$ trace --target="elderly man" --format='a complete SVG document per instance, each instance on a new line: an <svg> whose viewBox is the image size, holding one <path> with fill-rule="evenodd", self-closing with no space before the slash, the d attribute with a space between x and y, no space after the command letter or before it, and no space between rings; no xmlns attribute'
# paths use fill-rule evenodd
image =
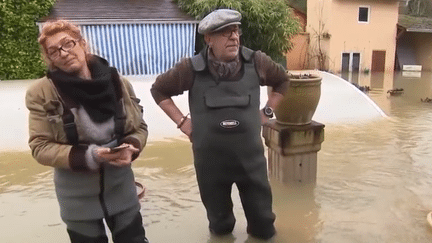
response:
<svg viewBox="0 0 432 243"><path fill-rule="evenodd" d="M238 11L227 9L219 9L210 13L199 23L198 32L204 36L206 47L197 56L183 59L171 69L157 77L151 89L153 97L162 110L176 123L178 128L189 137L192 143L196 173L202 201L207 211L210 231L217 235L231 234L235 223L231 193L233 182L237 186L247 220L247 232L252 236L263 239L270 239L275 233L274 222L275 216L272 210L272 196L267 174L267 167L260 133L261 125L273 116L273 110L281 100L288 86L288 77L284 69L260 51L255 52L240 45L240 37L242 33L240 27L241 15ZM184 92L189 90L189 105L191 118L181 112L171 98ZM260 111L260 84L273 87L266 105Z"/></svg>

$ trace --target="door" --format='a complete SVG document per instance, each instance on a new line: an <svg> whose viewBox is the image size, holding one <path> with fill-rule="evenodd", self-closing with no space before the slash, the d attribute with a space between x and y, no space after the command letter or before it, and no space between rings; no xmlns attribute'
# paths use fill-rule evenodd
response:
<svg viewBox="0 0 432 243"><path fill-rule="evenodd" d="M385 65L386 51L373 51L372 56L372 64L371 71L374 72L384 72L385 70Z"/></svg>
<svg viewBox="0 0 432 243"><path fill-rule="evenodd" d="M360 65L360 53L352 53L352 66L351 64L352 72L352 78L351 83L358 84L359 79Z"/></svg>
<svg viewBox="0 0 432 243"><path fill-rule="evenodd" d="M341 77L349 82L357 84L358 83L360 68L360 53L351 53L345 52L347 53L342 53L342 60Z"/></svg>
<svg viewBox="0 0 432 243"><path fill-rule="evenodd" d="M342 67L341 72L342 78L348 81L349 79L349 69L350 57L350 53L343 53L342 56Z"/></svg>

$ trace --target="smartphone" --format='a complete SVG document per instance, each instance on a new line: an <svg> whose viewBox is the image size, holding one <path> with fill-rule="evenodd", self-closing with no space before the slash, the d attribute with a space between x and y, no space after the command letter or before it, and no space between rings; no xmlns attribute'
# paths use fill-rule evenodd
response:
<svg viewBox="0 0 432 243"><path fill-rule="evenodd" d="M120 151L129 147L129 145L125 144L112 148L110 148L110 152L113 153Z"/></svg>

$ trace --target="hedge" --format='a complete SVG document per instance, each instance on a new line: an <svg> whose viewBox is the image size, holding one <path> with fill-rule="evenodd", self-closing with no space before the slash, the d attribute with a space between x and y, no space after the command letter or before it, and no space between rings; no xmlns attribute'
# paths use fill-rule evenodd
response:
<svg viewBox="0 0 432 243"><path fill-rule="evenodd" d="M179 6L183 11L199 20L203 18L206 14L215 9L220 8L229 8L234 9L242 13L242 23L241 27L243 31L242 44L254 50L261 50L276 60L280 61L284 59L283 55L292 48L292 42L289 40L299 31L300 25L292 10L284 0L175 0Z"/></svg>
<svg viewBox="0 0 432 243"><path fill-rule="evenodd" d="M0 80L23 79L31 79L43 76L46 67L40 53L39 46L37 42L38 32L38 28L36 22L43 17L48 15L49 11L55 3L55 0L0 0Z"/></svg>

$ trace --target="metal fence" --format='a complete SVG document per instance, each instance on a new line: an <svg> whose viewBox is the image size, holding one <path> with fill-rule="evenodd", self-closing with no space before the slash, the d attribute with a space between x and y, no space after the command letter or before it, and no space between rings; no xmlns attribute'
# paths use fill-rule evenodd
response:
<svg viewBox="0 0 432 243"><path fill-rule="evenodd" d="M156 75L162 73L170 68L183 57L190 57L194 54L196 30L197 23L183 23L179 22L169 23L154 22L152 23L130 23L108 24L84 24L80 25L83 35L89 43L91 52L108 60L111 66L116 67L122 75Z"/></svg>

